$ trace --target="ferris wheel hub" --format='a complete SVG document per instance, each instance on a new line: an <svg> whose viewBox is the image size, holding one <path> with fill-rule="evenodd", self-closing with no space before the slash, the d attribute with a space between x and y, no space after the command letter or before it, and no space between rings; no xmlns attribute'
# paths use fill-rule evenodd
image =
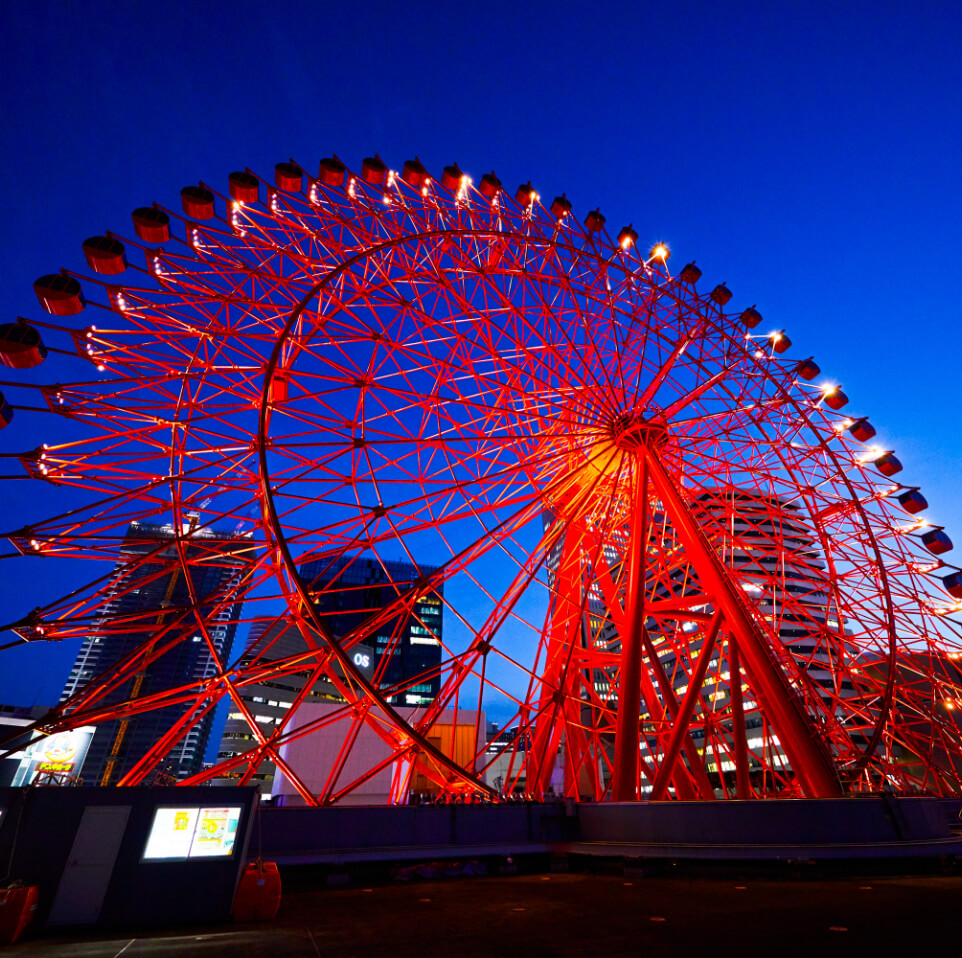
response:
<svg viewBox="0 0 962 958"><path fill-rule="evenodd" d="M643 448L658 449L666 444L668 437L666 423L647 418L639 412L632 411L619 414L612 418L608 426L609 434L617 447L630 451L637 451Z"/></svg>

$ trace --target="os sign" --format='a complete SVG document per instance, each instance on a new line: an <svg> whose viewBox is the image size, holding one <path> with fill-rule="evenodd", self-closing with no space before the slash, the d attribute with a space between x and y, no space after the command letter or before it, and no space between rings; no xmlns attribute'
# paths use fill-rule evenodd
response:
<svg viewBox="0 0 962 958"><path fill-rule="evenodd" d="M374 649L366 645L358 644L349 650L348 654L354 667L360 671L366 679L372 679L374 668L377 663L377 657Z"/></svg>

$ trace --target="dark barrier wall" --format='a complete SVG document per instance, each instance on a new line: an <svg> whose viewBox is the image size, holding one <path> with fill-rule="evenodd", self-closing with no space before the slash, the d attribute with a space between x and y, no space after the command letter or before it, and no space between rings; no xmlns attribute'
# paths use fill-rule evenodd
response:
<svg viewBox="0 0 962 958"><path fill-rule="evenodd" d="M252 854L262 848L264 857L286 864L366 858L401 859L422 855L475 854L521 853L526 845L534 845L529 851L544 851L552 844L574 837L573 805L529 803L516 805L434 805L389 807L261 808L252 835Z"/></svg>
<svg viewBox="0 0 962 958"><path fill-rule="evenodd" d="M579 839L583 842L618 842L709 845L771 845L866 844L932 841L951 837L943 804L930 798L867 797L842 799L639 803L582 804L578 808Z"/></svg>
<svg viewBox="0 0 962 958"><path fill-rule="evenodd" d="M218 789L203 787L100 788L43 787L24 789L0 788L0 874L41 887L38 920L60 925L83 924L113 925L223 920L228 918L240 871L247 860L247 845L259 791L255 788ZM143 857L157 808L168 808L171 820L175 809L241 807L230 856L147 861Z"/></svg>
<svg viewBox="0 0 962 958"><path fill-rule="evenodd" d="M705 859L730 856L735 848L756 849L756 857L779 855L780 846L802 846L811 858L828 854L862 858L873 853L928 855L958 852L959 843L948 827L959 816L959 805L928 798L639 803L579 804L575 803L383 807L259 808L256 788L40 788L0 790L0 879L20 879L41 889L39 920L51 925L92 924L107 926L223 921L228 918L241 868L256 854L283 864L382 861L576 851L580 854L643 856L645 845L692 849ZM213 843L202 847L216 849L218 813L201 814L199 809L239 808L231 855L218 858L188 858L182 838L195 843L209 824ZM167 840L183 850L179 861L143 859L158 807L163 810ZM198 811L194 830L173 831L192 808Z"/></svg>

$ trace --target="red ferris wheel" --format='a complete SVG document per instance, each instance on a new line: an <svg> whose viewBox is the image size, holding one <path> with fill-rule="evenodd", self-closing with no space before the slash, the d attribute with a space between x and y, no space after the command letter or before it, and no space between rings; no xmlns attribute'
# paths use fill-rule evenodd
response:
<svg viewBox="0 0 962 958"><path fill-rule="evenodd" d="M160 716L152 740L109 783L143 783L223 701L247 727L241 747L183 781L251 781L268 760L306 803L350 801L376 776L390 773L386 801L405 802L411 794L567 796L606 800L829 796L881 790L957 794L962 788L960 574L942 559L952 542L921 516L927 504L863 417L848 417L843 389L823 382L815 360L792 355L785 331L767 332L755 307L726 311L733 296L723 284L700 293L694 262L673 274L664 245L645 252L631 226L613 236L598 210L579 223L564 195L545 205L529 183L511 196L492 172L475 184L454 165L435 180L416 159L396 173L374 156L354 175L336 158L323 159L315 178L292 162L279 164L270 183L247 171L230 174L226 195L205 184L181 190L182 211L152 206L134 211L133 230L84 241L90 273L44 276L34 285L41 303L57 320L3 326L2 360L23 370L39 364L57 337L92 365L78 382L34 385L57 416L45 446L20 457L35 481L75 489L72 507L8 533L23 556L88 559L89 582L15 622L12 642L127 637L123 655L82 677L65 700L34 726L38 734ZM281 654L259 633L233 652L217 637L235 619L275 622L296 637ZM296 698L283 717L262 722L244 690L296 676ZM205 651L204 670L160 689L143 679L188 642ZM378 599L337 620L337 597L362 590L350 570L377 569ZM438 652L430 667L396 670L402 627ZM170 530L164 541L132 549L130 530L155 524ZM303 741L323 737L331 757L319 777ZM324 708L309 709L320 681L333 692ZM484 713L502 715L502 734L488 738ZM150 601L124 601L160 581ZM359 648L377 664L360 668Z"/></svg>

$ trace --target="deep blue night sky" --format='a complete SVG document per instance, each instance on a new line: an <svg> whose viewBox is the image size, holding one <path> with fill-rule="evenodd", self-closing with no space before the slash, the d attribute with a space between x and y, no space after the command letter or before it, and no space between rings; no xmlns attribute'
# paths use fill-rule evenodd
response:
<svg viewBox="0 0 962 958"><path fill-rule="evenodd" d="M580 217L599 204L614 231L632 221L643 242L668 239L676 267L696 257L708 289L724 279L734 293L731 309L757 303L771 327L788 330L798 356L814 355L828 376L844 384L853 415L870 415L882 442L905 463L903 482L921 485L932 506L928 514L962 544L962 435L957 424L960 344L959 264L962 260L962 6L956 2L566 4L391 4L370 0L364 5L309 3L7 3L0 5L0 103L5 227L2 260L2 321L43 316L30 286L38 275L83 265L80 242L108 228L127 233L131 209L157 201L176 209L180 187L205 179L225 190L228 172L246 166L269 176L275 163L292 157L313 172L320 157L336 151L353 168L376 150L394 169L417 153L432 173L455 160L476 179L494 167L509 190L529 178L545 198L566 191ZM77 647L29 648L0 655L0 703L56 702ZM7 623L63 591L64 569L39 559L0 562L0 620ZM56 489L6 482L2 532L59 509ZM44 441L49 416L21 413L0 436L0 452L30 450ZM22 378L40 382L88 375L77 360L55 359ZM3 388L12 401L29 401L21 391Z"/></svg>

